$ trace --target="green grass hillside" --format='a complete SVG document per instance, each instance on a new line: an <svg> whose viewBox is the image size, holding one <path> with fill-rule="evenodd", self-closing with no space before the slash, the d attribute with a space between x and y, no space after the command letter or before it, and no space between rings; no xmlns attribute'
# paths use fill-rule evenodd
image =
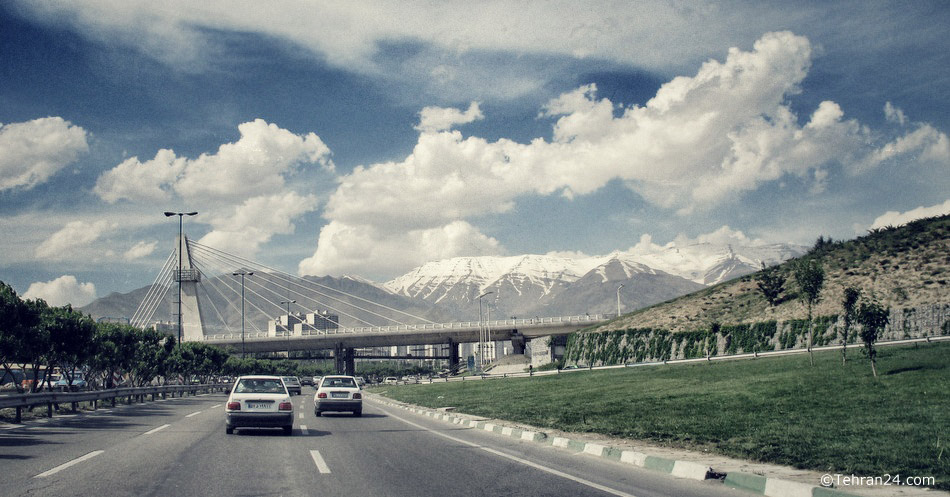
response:
<svg viewBox="0 0 950 497"><path fill-rule="evenodd" d="M900 227L877 230L851 241L832 241L821 238L807 256L815 257L821 262L825 272L824 288L814 312L816 316L840 315L843 290L850 285L860 289L863 295L875 297L883 306L892 308L911 307L946 303L950 294L950 215L912 222ZM752 274L688 295L625 315L599 327L595 331L618 330L640 328L662 328L672 331L693 330L707 328L714 323L734 324L775 320L806 319L806 310L798 298L790 261L777 267L786 280L780 304L770 307L758 287Z"/></svg>
<svg viewBox="0 0 950 497"><path fill-rule="evenodd" d="M837 352L817 352L815 367L802 355L683 365L616 369L527 378L379 388L375 390L398 400L434 408L452 406L465 413L571 432L586 432L647 441L657 444L713 451L734 457L844 474L875 475L935 476L939 488L950 489L950 354L950 343L881 348L879 357L880 379L873 379L866 360L859 355L843 365Z"/></svg>

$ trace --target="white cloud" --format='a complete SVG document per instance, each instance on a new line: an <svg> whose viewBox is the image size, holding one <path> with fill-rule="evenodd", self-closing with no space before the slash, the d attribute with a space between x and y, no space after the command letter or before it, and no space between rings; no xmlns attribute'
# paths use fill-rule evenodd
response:
<svg viewBox="0 0 950 497"><path fill-rule="evenodd" d="M119 224L106 220L99 220L94 222L80 221L73 221L46 239L36 248L35 255L38 259L59 260L76 259L78 249L87 248L91 243L97 240L102 236L116 229Z"/></svg>
<svg viewBox="0 0 950 497"><path fill-rule="evenodd" d="M552 100L543 108L542 117L555 118L552 141L536 139L526 145L503 139L492 142L455 131L421 132L416 146L405 160L360 167L340 178L340 185L327 202L324 217L332 222L321 235L314 257L301 264L302 272L332 269L334 258L354 259L370 247L404 237L399 233L443 230L452 223L486 214L508 212L520 196L557 194L569 198L592 193L617 178L652 204L686 213L698 208L710 208L730 201L767 183L793 177L807 184L815 194L829 187L828 167L851 164L868 156L869 131L853 120L846 120L838 103L823 101L803 126L788 106L788 96L797 93L810 65L811 45L807 39L787 32L765 34L748 53L732 48L724 62L709 60L691 77L679 76L661 87L654 98L643 105L618 110L608 99L597 99L595 85L586 85ZM484 237L477 228L466 222L468 239ZM457 252L438 251L448 256L471 255L461 243ZM323 246L330 243L351 251Z"/></svg>
<svg viewBox="0 0 950 497"><path fill-rule="evenodd" d="M284 189L287 175L291 175L299 164L316 164L328 171L334 170L329 149L315 133L300 136L258 119L238 126L241 137L238 141L221 145L216 154L203 154L194 159L179 157L171 150L160 150L152 160L142 162L137 158L131 158L99 176L94 192L110 204L124 199L134 202L168 200L176 193L186 200L227 200L242 199L251 195Z"/></svg>
<svg viewBox="0 0 950 497"><path fill-rule="evenodd" d="M424 132L444 131L449 129L458 124L467 124L484 118L477 102L471 102L469 108L464 112L455 108L425 107L420 113L420 122L414 129Z"/></svg>
<svg viewBox="0 0 950 497"><path fill-rule="evenodd" d="M52 176L77 159L80 154L88 151L85 130L59 117L47 117L20 123L0 124L0 191L16 188L30 189L46 181Z"/></svg>
<svg viewBox="0 0 950 497"><path fill-rule="evenodd" d="M156 248L158 242L154 241L151 242L139 241L132 247L123 254L123 258L128 261L136 260L151 255Z"/></svg>
<svg viewBox="0 0 950 497"><path fill-rule="evenodd" d="M298 272L303 275L342 275L350 272L377 277L390 277L395 273L407 271L431 261L444 259L463 254L474 256L483 255L500 255L503 251L498 241L479 232L476 228L464 221L458 221L429 229L418 229L406 231L388 230L384 226L363 224L351 225L332 220L321 231L316 251L313 256L300 262Z"/></svg>
<svg viewBox="0 0 950 497"><path fill-rule="evenodd" d="M233 208L226 209L224 215L218 214L211 216L209 222L214 230L201 238L199 242L227 252L248 256L254 256L262 244L266 243L276 234L289 234L294 232L295 226L292 221L302 214L313 210L317 204L317 198L311 195L301 195L295 192L254 197Z"/></svg>
<svg viewBox="0 0 950 497"><path fill-rule="evenodd" d="M903 213L895 211L889 211L876 218L869 229L878 229L890 226L897 227L918 219L926 218L950 214L950 198L946 202L932 206L922 206Z"/></svg>
<svg viewBox="0 0 950 497"><path fill-rule="evenodd" d="M90 282L80 284L74 275L64 275L47 282L33 282L22 296L26 299L42 299L52 306L62 306L69 304L75 307L81 307L92 302L96 297L95 285Z"/></svg>

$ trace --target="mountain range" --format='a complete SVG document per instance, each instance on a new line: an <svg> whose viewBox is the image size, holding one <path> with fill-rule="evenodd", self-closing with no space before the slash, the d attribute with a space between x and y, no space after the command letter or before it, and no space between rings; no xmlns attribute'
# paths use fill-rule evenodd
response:
<svg viewBox="0 0 950 497"><path fill-rule="evenodd" d="M620 311L624 313L665 301L756 271L763 265L773 265L806 252L808 247L793 244L750 245L699 243L677 245L672 243L650 253L616 252L603 256L575 257L540 255L460 257L430 262L392 280L379 284L356 276L332 277L305 277L306 284L320 289L321 296L308 299L287 293L286 284L261 282L262 289L247 294L247 320L256 323L255 328L266 328L266 321L284 313L274 307L275 301L294 299L300 301L290 309L294 312L327 309L340 315L341 325L388 324L387 319L407 323L406 313L436 322L478 319L480 311L485 318L576 315L617 312L619 294ZM115 293L99 299L81 309L95 317L131 317L147 292L147 287L122 294ZM225 325L240 328L240 318L228 310L227 298L208 292L216 313L229 316ZM169 291L152 319L174 320L175 292ZM208 286L231 285L226 276L204 276ZM366 301L376 302L386 306L368 311ZM274 296L266 298L267 286Z"/></svg>

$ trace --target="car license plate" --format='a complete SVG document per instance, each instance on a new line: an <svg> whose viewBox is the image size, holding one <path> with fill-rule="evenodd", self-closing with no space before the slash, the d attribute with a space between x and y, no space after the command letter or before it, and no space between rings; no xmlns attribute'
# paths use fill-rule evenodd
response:
<svg viewBox="0 0 950 497"><path fill-rule="evenodd" d="M348 393L344 392L332 392L331 395L332 398L348 398Z"/></svg>
<svg viewBox="0 0 950 497"><path fill-rule="evenodd" d="M267 409L270 407L270 403L256 402L247 402L247 405L246 403L248 409Z"/></svg>

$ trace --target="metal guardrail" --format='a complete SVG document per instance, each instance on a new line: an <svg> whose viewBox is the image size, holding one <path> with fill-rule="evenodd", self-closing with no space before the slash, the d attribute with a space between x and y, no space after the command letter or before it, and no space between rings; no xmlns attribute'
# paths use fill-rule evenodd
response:
<svg viewBox="0 0 950 497"><path fill-rule="evenodd" d="M678 359L656 362L628 363L615 365L586 367L579 367L567 369L498 374L487 374L441 378L432 378L422 381L418 384L426 384L467 381L554 375L587 371L670 365L756 358L774 356L801 354L809 352L804 348L790 349L696 358L686 359ZM875 346L886 346L919 343L950 341L950 336L931 336L922 338L893 340L888 341L876 342ZM812 347L812 351L839 350L843 347L839 344L819 347ZM847 344L848 349L865 347L863 343Z"/></svg>
<svg viewBox="0 0 950 497"><path fill-rule="evenodd" d="M588 323L592 324L605 321L614 318L615 314L590 314L576 316L518 319L510 319L486 321L473 321L442 323L431 323L411 325L398 325L375 327L344 327L328 330L309 331L303 335L326 335L368 333L377 333L466 330L482 327L495 328L513 327L524 328L536 328L561 324L575 324ZM203 340L238 339L242 337L241 333L205 334ZM275 336L263 331L243 333L245 338L266 338ZM281 337L298 336L297 334L282 332Z"/></svg>
<svg viewBox="0 0 950 497"><path fill-rule="evenodd" d="M172 385L118 388L105 390L96 390L77 392L41 392L18 394L0 395L0 409L7 408L15 408L19 409L46 405L48 417L52 417L54 404L70 404L82 402L90 402L128 397L139 397L161 395L166 396L170 394L174 397L176 394L180 396L186 393L196 393L200 391L213 391L220 389L230 388L231 384L201 384L199 385ZM19 410L17 418L19 422Z"/></svg>

